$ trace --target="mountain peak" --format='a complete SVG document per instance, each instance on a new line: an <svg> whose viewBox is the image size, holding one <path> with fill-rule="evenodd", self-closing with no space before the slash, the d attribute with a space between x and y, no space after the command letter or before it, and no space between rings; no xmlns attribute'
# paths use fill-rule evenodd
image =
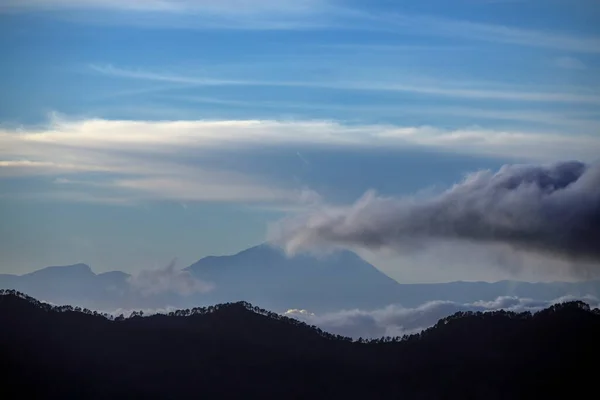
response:
<svg viewBox="0 0 600 400"><path fill-rule="evenodd" d="M324 254L301 253L289 256L280 248L264 243L231 255L212 257L206 257L186 268L198 279L214 283L218 288L212 301L221 302L236 300L245 300L275 309L285 309L301 307L315 310L324 309L331 310L344 307L357 307L365 304L370 307L393 302L397 293L398 283L355 254L350 251L340 251Z"/></svg>

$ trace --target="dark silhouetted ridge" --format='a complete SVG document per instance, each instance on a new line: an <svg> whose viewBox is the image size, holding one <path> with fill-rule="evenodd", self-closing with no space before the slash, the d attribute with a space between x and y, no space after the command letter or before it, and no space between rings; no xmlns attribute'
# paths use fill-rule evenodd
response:
<svg viewBox="0 0 600 400"><path fill-rule="evenodd" d="M580 301L558 304L535 314L500 311L483 313L461 312L441 320L434 326L419 334L405 337L353 341L242 302L173 311L166 315L145 316L137 311L128 317L113 317L70 306L51 306L13 290L0 292L0 348L5 369L3 390L13 396L5 397L78 399L85 398L312 398L463 398L476 399L563 398L562 393L578 399L595 388L596 364L599 356L600 312Z"/></svg>

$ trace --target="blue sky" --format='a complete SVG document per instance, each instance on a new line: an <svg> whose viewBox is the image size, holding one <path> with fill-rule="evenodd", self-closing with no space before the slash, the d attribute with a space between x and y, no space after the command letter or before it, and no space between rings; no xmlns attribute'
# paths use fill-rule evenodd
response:
<svg viewBox="0 0 600 400"><path fill-rule="evenodd" d="M461 0L451 1L237 0L123 1L103 0L5 0L0 3L0 201L0 271L21 273L52 264L90 263L96 272L117 269L132 271L164 265L177 256L183 266L205 255L231 253L264 240L270 222L320 204L348 204L370 189L393 197L439 191L461 180L466 173L516 162L595 161L600 153L600 27L600 8L595 0ZM444 268L448 260L368 257L378 266L401 281L499 279L508 276L504 270L477 272L466 267Z"/></svg>

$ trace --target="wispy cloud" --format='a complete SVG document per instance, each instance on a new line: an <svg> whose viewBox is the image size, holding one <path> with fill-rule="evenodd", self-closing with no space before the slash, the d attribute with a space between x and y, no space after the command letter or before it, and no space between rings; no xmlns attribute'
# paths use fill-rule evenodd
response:
<svg viewBox="0 0 600 400"><path fill-rule="evenodd" d="M543 126L564 127L581 132L596 133L600 128L600 121L594 119L592 115L559 111L543 111L520 108L500 110L492 107L430 106L428 107L407 105L402 103L387 102L383 105L363 104L339 104L312 102L260 101L241 100L224 98L189 95L158 94L157 97L168 101L173 100L191 103L209 104L241 108L247 108L277 111L286 110L324 110L347 114L359 118L363 115L370 116L378 116L397 117L407 115L417 115L463 117L468 120L496 120L525 122Z"/></svg>
<svg viewBox="0 0 600 400"><path fill-rule="evenodd" d="M359 80L343 81L322 81L308 80L302 81L251 79L222 79L188 75L120 68L109 65L90 65L91 70L97 73L110 76L140 80L185 84L195 87L210 86L259 86L316 88L357 91L398 92L405 92L431 96L489 100L533 102L554 102L600 104L600 95L584 91L580 92L563 92L551 90L537 91L526 91L513 88L500 87L496 84L487 85L453 82L436 81L435 84L430 83L416 84L405 81L363 81Z"/></svg>
<svg viewBox="0 0 600 400"><path fill-rule="evenodd" d="M359 149L389 148L404 149L416 148L497 157L550 160L572 158L592 160L600 153L600 139L596 137L490 130L475 128L448 130L427 126L351 125L333 121L224 120L140 121L94 119L77 120L58 118L47 126L35 128L22 127L15 130L0 129L0 176L43 176L68 179L77 185L50 185L62 195L80 190L88 195L98 193L98 198L127 199L132 202L156 199L178 201L215 201L265 203L275 203L281 206L312 204L320 198L316 193L293 182L270 182L245 170L224 170L215 165L202 163L203 158L216 151L236 149L249 152L258 149L298 146L322 146Z"/></svg>
<svg viewBox="0 0 600 400"><path fill-rule="evenodd" d="M0 10L31 10L40 9L44 10L61 9L106 9L110 10L181 13L233 14L253 14L267 12L290 13L308 13L324 4L325 0L223 0L219 1L207 0L131 0L127 1L109 0L4 0L0 5Z"/></svg>
<svg viewBox="0 0 600 400"><path fill-rule="evenodd" d="M332 28L365 31L384 31L392 33L405 33L439 36L471 41L482 41L522 46L547 48L586 53L600 53L600 38L550 30L537 30L520 27L444 18L433 15L381 13L374 12L367 6L352 5L347 2L331 0L226 0L219 1L207 0L132 0L128 1L106 0L5 0L0 3L0 12L57 11L98 11L143 14L143 18L107 18L113 22L167 26L174 28L243 29L291 29ZM87 13L86 18L103 18L107 17Z"/></svg>
<svg viewBox="0 0 600 400"><path fill-rule="evenodd" d="M389 44L371 43L367 44L353 43L339 43L337 44L325 44L319 45L316 47L332 50L348 50L354 52L397 52L401 53L406 52L424 52L435 51L444 52L467 51L475 49L471 46L445 45L427 45L405 44Z"/></svg>
<svg viewBox="0 0 600 400"><path fill-rule="evenodd" d="M369 19L380 24L380 29L402 32L409 29L413 33L428 35L441 36L471 41L481 41L514 45L555 49L584 53L600 53L600 38L595 36L586 36L553 31L535 30L505 25L476 22L423 15L412 15L390 14L386 15L357 12L362 18Z"/></svg>
<svg viewBox="0 0 600 400"><path fill-rule="evenodd" d="M308 29L328 25L326 14L329 7L327 0L276 1L272 0L225 0L221 1L203 0L133 0L127 1L105 0L7 0L0 3L0 12L22 13L27 12L54 12L55 16L89 22L107 24L121 24L137 26L155 26L178 29L286 30L291 29Z"/></svg>

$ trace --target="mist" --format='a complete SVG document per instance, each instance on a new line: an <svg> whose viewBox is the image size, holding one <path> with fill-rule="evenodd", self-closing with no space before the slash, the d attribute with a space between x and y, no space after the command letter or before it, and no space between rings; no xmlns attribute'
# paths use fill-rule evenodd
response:
<svg viewBox="0 0 600 400"><path fill-rule="evenodd" d="M288 310L284 315L303 321L311 325L315 325L328 332L354 338L378 338L388 336L394 337L417 333L434 325L441 319L460 311L481 312L488 312L502 310L514 312L536 312L552 305L574 300L582 300L587 303L593 308L597 308L600 304L597 298L590 296L577 297L571 296L566 296L549 301L538 300L511 296L503 296L491 301L477 301L469 303L464 303L449 301L430 301L415 307L404 307L400 305L390 305L381 309L370 310L352 309L323 314L313 313L307 310L297 309Z"/></svg>

